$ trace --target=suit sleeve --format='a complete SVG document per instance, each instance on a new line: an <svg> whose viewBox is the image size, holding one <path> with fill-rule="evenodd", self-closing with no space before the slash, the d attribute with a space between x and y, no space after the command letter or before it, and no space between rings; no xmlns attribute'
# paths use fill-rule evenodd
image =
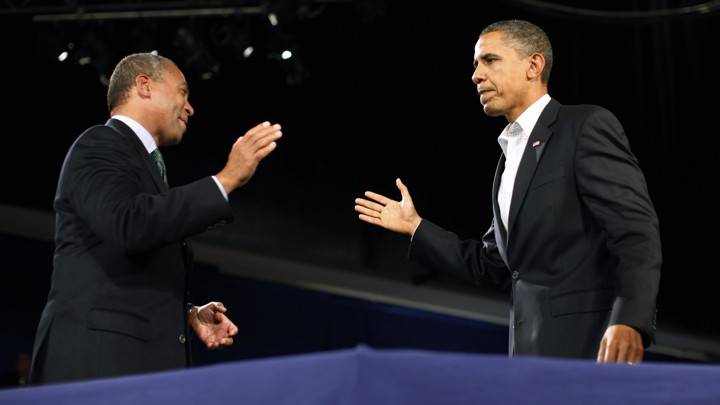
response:
<svg viewBox="0 0 720 405"><path fill-rule="evenodd" d="M98 240L104 240L121 246L125 254L139 254L202 232L222 221L231 221L233 217L231 208L210 176L162 193L156 191L142 155L130 144L108 127L96 127L79 138L66 158L64 172L73 173L72 178L61 178L63 197L56 200L62 203L63 199L71 201L70 206L75 207L93 232L99 236Z"/></svg>
<svg viewBox="0 0 720 405"><path fill-rule="evenodd" d="M607 235L607 248L616 260L615 273L615 298L609 325L620 323L630 325L641 331L645 345L654 342L656 296L658 291L662 257L658 218L650 198L645 179L636 158L630 149L629 142L620 123L614 115L605 109L599 108L590 113L583 124L576 157L576 181L583 203Z"/></svg>
<svg viewBox="0 0 720 405"><path fill-rule="evenodd" d="M409 259L437 270L446 272L477 285L490 284L504 286L509 285L509 272L497 250L494 240L494 228L491 226L484 236L482 241L469 239L464 241L456 234L445 230L424 218L414 233L408 254Z"/></svg>

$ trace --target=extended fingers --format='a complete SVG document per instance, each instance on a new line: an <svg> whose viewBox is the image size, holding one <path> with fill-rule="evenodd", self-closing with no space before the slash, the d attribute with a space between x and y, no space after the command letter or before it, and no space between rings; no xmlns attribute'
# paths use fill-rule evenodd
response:
<svg viewBox="0 0 720 405"><path fill-rule="evenodd" d="M357 204L355 207L355 211L367 216L375 218L379 218L381 207L377 204L373 203L366 200L356 199Z"/></svg>
<svg viewBox="0 0 720 405"><path fill-rule="evenodd" d="M265 121L261 123L248 130L245 135L250 136L252 136L262 132L264 131L262 130L266 130L272 126L272 125L269 121Z"/></svg>
<svg viewBox="0 0 720 405"><path fill-rule="evenodd" d="M358 198L355 200L356 204L355 210L359 212L375 217L379 217L381 212L384 210L387 204L394 201L375 193L370 192L366 192L366 196L371 197L374 201L361 198Z"/></svg>
<svg viewBox="0 0 720 405"><path fill-rule="evenodd" d="M268 121L254 127L247 131L245 135L239 138L237 142L249 145L254 151L263 151L265 155L275 148L274 142L282 136L281 126L278 124L271 125ZM264 152L263 149L270 149Z"/></svg>
<svg viewBox="0 0 720 405"><path fill-rule="evenodd" d="M282 134L281 130L282 128L280 124L271 124L267 121L249 130L245 135L254 140L259 141L270 139L274 139Z"/></svg>
<svg viewBox="0 0 720 405"><path fill-rule="evenodd" d="M274 125L261 129L257 134L257 142L261 143L268 144L278 139L282 136L281 125L279 124L274 124Z"/></svg>
<svg viewBox="0 0 720 405"><path fill-rule="evenodd" d="M375 201L383 206L386 206L389 202L393 201L392 200L380 194L370 191L366 191L364 194L366 197L374 201Z"/></svg>

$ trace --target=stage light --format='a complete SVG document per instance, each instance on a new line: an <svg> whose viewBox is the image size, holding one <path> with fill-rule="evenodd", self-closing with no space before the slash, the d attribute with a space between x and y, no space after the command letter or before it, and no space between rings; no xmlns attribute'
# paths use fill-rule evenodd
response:
<svg viewBox="0 0 720 405"><path fill-rule="evenodd" d="M197 38L190 29L184 26L181 26L177 29L174 43L179 56L178 63L183 64L185 69L198 73L202 80L207 80L213 78L216 74L220 72L220 65L201 39Z"/></svg>

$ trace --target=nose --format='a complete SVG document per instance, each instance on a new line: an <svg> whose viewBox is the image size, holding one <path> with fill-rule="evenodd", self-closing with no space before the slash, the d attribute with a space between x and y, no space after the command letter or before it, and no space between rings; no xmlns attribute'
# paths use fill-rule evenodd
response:
<svg viewBox="0 0 720 405"><path fill-rule="evenodd" d="M194 110L192 106L190 105L189 101L186 101L185 106L184 108L188 116L190 116L194 115Z"/></svg>
<svg viewBox="0 0 720 405"><path fill-rule="evenodd" d="M481 83L484 79L484 75L480 72L480 66L476 67L472 75L471 79L473 83L477 85L477 84Z"/></svg>

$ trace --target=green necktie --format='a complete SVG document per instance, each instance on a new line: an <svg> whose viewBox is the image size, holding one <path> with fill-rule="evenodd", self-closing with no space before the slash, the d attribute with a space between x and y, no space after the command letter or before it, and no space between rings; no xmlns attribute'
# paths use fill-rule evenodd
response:
<svg viewBox="0 0 720 405"><path fill-rule="evenodd" d="M166 172L166 168L161 152L157 148L151 152L151 156L155 162L159 170L164 182L167 188L168 184Z"/></svg>

